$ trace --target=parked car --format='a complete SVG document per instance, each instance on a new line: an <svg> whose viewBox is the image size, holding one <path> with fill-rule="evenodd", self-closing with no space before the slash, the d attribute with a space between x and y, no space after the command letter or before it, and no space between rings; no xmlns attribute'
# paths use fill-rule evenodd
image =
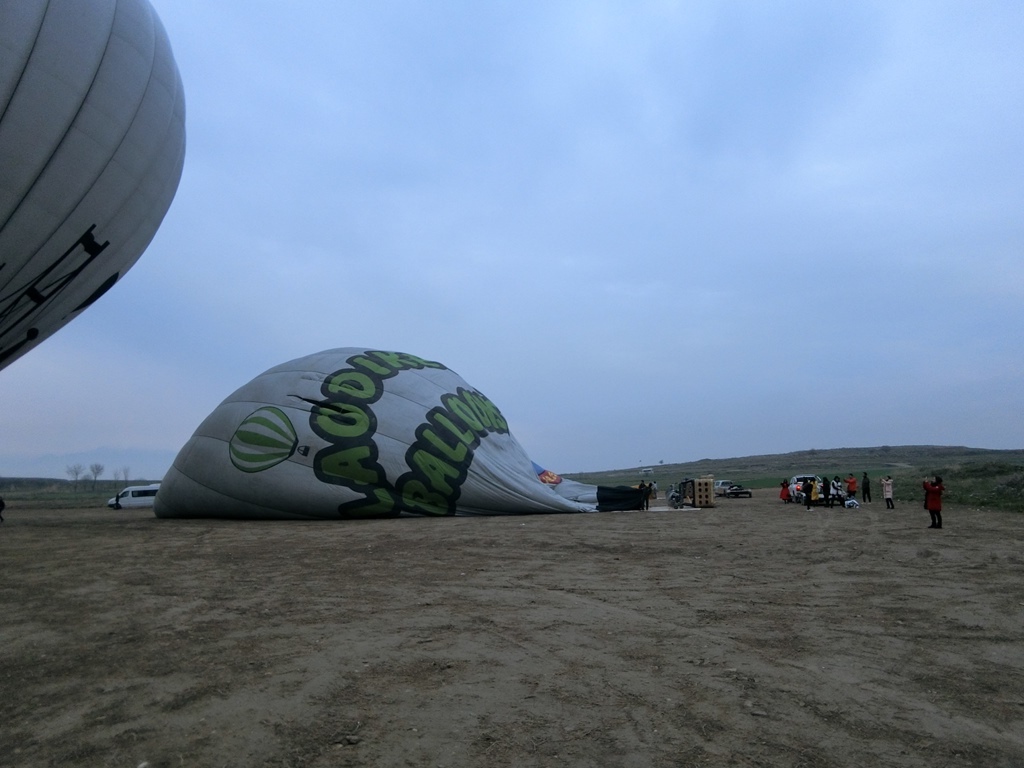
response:
<svg viewBox="0 0 1024 768"><path fill-rule="evenodd" d="M715 496L726 496L727 489L734 484L732 481L726 480L715 480L713 491Z"/></svg>
<svg viewBox="0 0 1024 768"><path fill-rule="evenodd" d="M806 474L793 475L790 481L790 492L793 503L805 503L804 495L802 488L805 481L811 480L816 484L820 498L822 490L822 481L820 477L816 475Z"/></svg>
<svg viewBox="0 0 1024 768"><path fill-rule="evenodd" d="M107 502L107 506L113 509L153 507L156 494L160 486L160 482L148 485L126 487Z"/></svg>
<svg viewBox="0 0 1024 768"><path fill-rule="evenodd" d="M752 493L751 489L747 488L740 484L731 484L726 490L724 495L728 498L734 498L743 497L752 498Z"/></svg>

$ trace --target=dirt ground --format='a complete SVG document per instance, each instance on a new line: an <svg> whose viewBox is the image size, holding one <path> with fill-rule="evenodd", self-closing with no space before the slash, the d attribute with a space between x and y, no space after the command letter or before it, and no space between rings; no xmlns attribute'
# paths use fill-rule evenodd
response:
<svg viewBox="0 0 1024 768"><path fill-rule="evenodd" d="M587 766L1024 766L1024 514L949 508L942 531L928 530L928 514L916 505L887 512L879 501L857 512L813 511L779 503L771 490L704 510L309 523L157 520L150 512L105 510L23 511L8 506L0 537L0 766Z"/></svg>

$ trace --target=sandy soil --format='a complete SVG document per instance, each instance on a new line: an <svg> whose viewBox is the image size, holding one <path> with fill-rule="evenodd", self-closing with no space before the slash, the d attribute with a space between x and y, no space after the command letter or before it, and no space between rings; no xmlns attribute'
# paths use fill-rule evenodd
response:
<svg viewBox="0 0 1024 768"><path fill-rule="evenodd" d="M878 502L858 512L805 511L763 492L752 499L722 500L716 509L493 518L405 519L363 522L257 523L157 520L149 512L8 510L0 534L0 766L687 766L1024 766L1024 515L951 508L943 531L927 530L928 515L915 505L887 513Z"/></svg>

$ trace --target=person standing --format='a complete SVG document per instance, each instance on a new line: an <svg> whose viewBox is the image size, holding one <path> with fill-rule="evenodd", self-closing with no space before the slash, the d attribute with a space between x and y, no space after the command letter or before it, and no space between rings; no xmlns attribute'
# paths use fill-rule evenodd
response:
<svg viewBox="0 0 1024 768"><path fill-rule="evenodd" d="M941 477L936 475L931 482L927 478L923 482L923 486L925 493L924 507L929 511L932 522L929 528L942 529L942 518L941 514L942 506L942 494L944 490Z"/></svg>
<svg viewBox="0 0 1024 768"><path fill-rule="evenodd" d="M638 509L642 511L646 508L647 498L647 487L645 482L642 480L638 487L639 495L639 505Z"/></svg>
<svg viewBox="0 0 1024 768"><path fill-rule="evenodd" d="M846 478L846 487L847 497L850 498L856 499L857 491L857 481L855 476L851 471Z"/></svg>
<svg viewBox="0 0 1024 768"><path fill-rule="evenodd" d="M4 501L2 497L0 497L0 522L1 524L4 520L2 513L6 506Z"/></svg>
<svg viewBox="0 0 1024 768"><path fill-rule="evenodd" d="M837 474L831 483L831 500L833 503L838 502L842 508L844 504L843 486L840 478Z"/></svg>
<svg viewBox="0 0 1024 768"><path fill-rule="evenodd" d="M811 510L813 497L815 493L815 483L813 478L809 478L804 480L801 488L804 498L807 512Z"/></svg>
<svg viewBox="0 0 1024 768"><path fill-rule="evenodd" d="M789 482L785 479L781 481L779 498L785 503L791 503L791 495L789 487Z"/></svg>
<svg viewBox="0 0 1024 768"><path fill-rule="evenodd" d="M893 490L893 479L888 475L880 481L882 488L883 496L887 509L894 509Z"/></svg>
<svg viewBox="0 0 1024 768"><path fill-rule="evenodd" d="M871 502L871 497L870 480L866 470L863 474L861 483L862 489L862 502Z"/></svg>
<svg viewBox="0 0 1024 768"><path fill-rule="evenodd" d="M831 483L828 477L824 476L822 480L821 489L822 503L824 507L831 508L832 506L831 491Z"/></svg>

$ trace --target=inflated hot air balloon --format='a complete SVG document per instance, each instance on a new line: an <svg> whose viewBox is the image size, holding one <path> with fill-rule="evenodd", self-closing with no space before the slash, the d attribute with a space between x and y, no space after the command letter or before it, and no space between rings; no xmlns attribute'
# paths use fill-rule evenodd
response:
<svg viewBox="0 0 1024 768"><path fill-rule="evenodd" d="M0 3L0 368L5 367L71 320L104 293L132 266L153 238L175 194L182 169L185 148L184 103L181 82L164 29L147 0L5 0Z"/></svg>
<svg viewBox="0 0 1024 768"><path fill-rule="evenodd" d="M356 518L396 516L403 513L426 515L536 513L591 511L602 507L603 489L563 479L534 465L510 432L505 418L491 401L442 364L408 354L360 348L343 348L318 353L272 368L237 390L210 414L179 453L156 495L155 514L160 517L284 518ZM622 496L610 495L622 509Z"/></svg>

